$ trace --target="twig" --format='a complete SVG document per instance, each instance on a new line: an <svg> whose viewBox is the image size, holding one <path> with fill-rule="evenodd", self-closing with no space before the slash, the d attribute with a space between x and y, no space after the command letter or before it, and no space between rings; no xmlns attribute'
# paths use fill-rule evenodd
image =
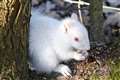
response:
<svg viewBox="0 0 120 80"><path fill-rule="evenodd" d="M66 0L65 1L67 2L76 4L87 5L89 6L91 4L83 1L81 1L77 2L79 1ZM120 10L120 8L111 7L105 6L103 6L103 10L104 9L114 10L119 12Z"/></svg>
<svg viewBox="0 0 120 80"><path fill-rule="evenodd" d="M83 23L81 12L80 8L80 4L78 2L78 11L81 23ZM81 0L78 1L80 2Z"/></svg>

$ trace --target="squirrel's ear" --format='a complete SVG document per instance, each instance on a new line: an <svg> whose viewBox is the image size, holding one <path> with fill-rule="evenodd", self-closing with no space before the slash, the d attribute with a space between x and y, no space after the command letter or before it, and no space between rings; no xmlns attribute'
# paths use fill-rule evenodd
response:
<svg viewBox="0 0 120 80"><path fill-rule="evenodd" d="M76 13L72 13L71 16L72 19L77 20L78 20L78 17Z"/></svg>
<svg viewBox="0 0 120 80"><path fill-rule="evenodd" d="M66 19L64 22L64 28L65 32L68 32L69 28L70 30L70 25L68 21Z"/></svg>

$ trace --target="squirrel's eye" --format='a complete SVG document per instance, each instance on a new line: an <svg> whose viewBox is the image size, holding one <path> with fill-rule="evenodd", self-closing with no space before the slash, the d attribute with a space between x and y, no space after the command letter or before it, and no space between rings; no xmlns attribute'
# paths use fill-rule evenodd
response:
<svg viewBox="0 0 120 80"><path fill-rule="evenodd" d="M76 37L73 39L77 42L79 42L79 38L77 37Z"/></svg>

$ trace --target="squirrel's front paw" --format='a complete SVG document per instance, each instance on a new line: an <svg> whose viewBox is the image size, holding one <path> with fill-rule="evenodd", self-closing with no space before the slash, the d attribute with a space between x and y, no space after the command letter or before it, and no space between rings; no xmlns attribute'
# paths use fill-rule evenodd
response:
<svg viewBox="0 0 120 80"><path fill-rule="evenodd" d="M81 53L75 53L74 55L74 59L78 61L83 60L85 60L87 58L88 54L89 53L83 53L85 54Z"/></svg>
<svg viewBox="0 0 120 80"><path fill-rule="evenodd" d="M69 67L63 64L61 64L53 71L61 73L63 76L68 77L73 77L71 75L71 71Z"/></svg>

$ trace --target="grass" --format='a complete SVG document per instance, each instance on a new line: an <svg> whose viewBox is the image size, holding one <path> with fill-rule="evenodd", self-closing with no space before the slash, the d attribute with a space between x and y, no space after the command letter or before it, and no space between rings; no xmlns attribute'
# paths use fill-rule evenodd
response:
<svg viewBox="0 0 120 80"><path fill-rule="evenodd" d="M110 75L109 80L120 80L120 60L116 60L116 61L113 62L112 60L110 64L111 71Z"/></svg>
<svg viewBox="0 0 120 80"><path fill-rule="evenodd" d="M110 60L109 59L108 64L110 68L110 73L107 77L106 75L104 76L100 76L96 74L93 74L90 78L90 80L120 80L120 60L116 60L114 61Z"/></svg>

